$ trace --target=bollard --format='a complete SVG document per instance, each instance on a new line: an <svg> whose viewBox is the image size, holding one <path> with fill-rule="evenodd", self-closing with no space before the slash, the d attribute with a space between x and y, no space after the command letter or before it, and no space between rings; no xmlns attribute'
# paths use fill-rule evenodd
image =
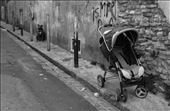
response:
<svg viewBox="0 0 170 111"><path fill-rule="evenodd" d="M13 24L13 30L15 33L15 26Z"/></svg>
<svg viewBox="0 0 170 111"><path fill-rule="evenodd" d="M13 17L12 24L13 24L12 26L14 33L15 31L15 22L14 11L12 11L12 19Z"/></svg>
<svg viewBox="0 0 170 111"><path fill-rule="evenodd" d="M30 35L31 33L30 37L30 41L33 41L33 23L34 17L32 7L33 9L32 4L30 0L29 10L30 12L29 11L30 17Z"/></svg>
<svg viewBox="0 0 170 111"><path fill-rule="evenodd" d="M33 28L32 27L33 23L32 18L31 16L30 23L30 35L31 33L30 37L30 41L33 41Z"/></svg>
<svg viewBox="0 0 170 111"><path fill-rule="evenodd" d="M20 9L20 18L21 16L20 20L20 24L21 36L23 36L23 9Z"/></svg>
<svg viewBox="0 0 170 111"><path fill-rule="evenodd" d="M50 51L51 47L50 49L50 30L49 26L50 22L49 19L49 15L47 13L47 51Z"/></svg>
<svg viewBox="0 0 170 111"><path fill-rule="evenodd" d="M23 26L21 24L21 36L23 36Z"/></svg>
<svg viewBox="0 0 170 111"><path fill-rule="evenodd" d="M75 32L75 39L73 39L73 43L74 53L74 67L77 68L79 67L79 57L78 53L80 49L80 41L78 39L78 32Z"/></svg>
<svg viewBox="0 0 170 111"><path fill-rule="evenodd" d="M80 50L80 40L78 40L78 29L77 31L78 27L77 18L75 18L75 29L73 42L74 56L74 67L77 68L79 67L79 57L78 53Z"/></svg>

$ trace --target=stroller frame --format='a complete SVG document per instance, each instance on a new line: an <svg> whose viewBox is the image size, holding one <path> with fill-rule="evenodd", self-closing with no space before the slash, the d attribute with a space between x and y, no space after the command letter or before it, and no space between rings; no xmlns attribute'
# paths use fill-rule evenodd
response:
<svg viewBox="0 0 170 111"><path fill-rule="evenodd" d="M112 27L114 26L111 24L105 24L107 25L103 25L98 28L98 32L100 33L101 37L99 41L100 45L100 48L103 53L104 57L106 57L106 58L110 64L110 65L108 69L109 70L105 70L104 75L98 75L97 80L98 84L100 87L104 87L104 84L107 78L108 79L112 77L105 78L108 71L112 71L110 72L115 73L115 71L118 75L118 76L120 83L120 89L117 89L116 94L116 101L121 101L126 102L127 100L127 90L124 88L137 85L136 89L135 90L135 95L140 98L144 98L146 97L148 93L148 89L146 87L145 77L143 76L137 79L133 79L129 80L123 76L123 75L120 69L121 68L120 65L119 61L116 58L115 60L116 56L112 53L114 52L114 48L113 48L116 43L117 36L121 34L125 34L123 33L127 31L131 31L131 30L136 32L136 38L131 37L127 37L127 38L131 44L135 44L135 43L137 40L138 35L137 31L133 28L128 28L118 31L118 30L113 34L110 29L107 33L111 32L113 35L111 38L107 38L101 31L101 29L105 27L105 28ZM136 58L136 64L139 65L140 65L140 61L137 60L136 54L132 48L132 55L133 53L135 60ZM119 45L121 45L120 43Z"/></svg>

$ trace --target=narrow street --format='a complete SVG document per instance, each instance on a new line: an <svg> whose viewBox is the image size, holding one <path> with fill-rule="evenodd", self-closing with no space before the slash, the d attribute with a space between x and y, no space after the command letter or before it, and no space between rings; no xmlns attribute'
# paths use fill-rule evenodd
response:
<svg viewBox="0 0 170 111"><path fill-rule="evenodd" d="M6 32L1 30L1 40L0 38L1 46L1 111L96 111L96 108L83 98L67 86L61 81L42 68L43 67L39 64L25 51L8 36L12 36Z"/></svg>
<svg viewBox="0 0 170 111"><path fill-rule="evenodd" d="M0 7L1 11L0 18L0 25L1 69L1 110L4 111L170 111L170 0L98 0L94 1L86 0L82 1L74 0L20 0L0 0Z"/></svg>

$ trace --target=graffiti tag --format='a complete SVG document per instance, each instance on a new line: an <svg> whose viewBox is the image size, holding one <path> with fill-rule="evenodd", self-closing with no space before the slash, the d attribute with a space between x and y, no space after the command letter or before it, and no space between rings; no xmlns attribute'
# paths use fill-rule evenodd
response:
<svg viewBox="0 0 170 111"><path fill-rule="evenodd" d="M115 5L115 1L111 1L113 2L100 2L100 3L99 7L95 8L93 6L92 10L93 8L93 22L97 21L97 28L101 25L105 24L104 23L102 20L102 18L108 18L109 13L110 11L111 16L108 21L108 24L113 24L114 20L116 20L116 17L113 11L113 9Z"/></svg>

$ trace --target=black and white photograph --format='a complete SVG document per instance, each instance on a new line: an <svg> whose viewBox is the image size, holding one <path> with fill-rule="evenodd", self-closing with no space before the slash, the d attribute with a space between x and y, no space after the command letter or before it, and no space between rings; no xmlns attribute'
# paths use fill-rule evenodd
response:
<svg viewBox="0 0 170 111"><path fill-rule="evenodd" d="M0 93L1 103L1 111L170 111L170 0L0 0L0 55L1 59L0 76L1 88Z"/></svg>

